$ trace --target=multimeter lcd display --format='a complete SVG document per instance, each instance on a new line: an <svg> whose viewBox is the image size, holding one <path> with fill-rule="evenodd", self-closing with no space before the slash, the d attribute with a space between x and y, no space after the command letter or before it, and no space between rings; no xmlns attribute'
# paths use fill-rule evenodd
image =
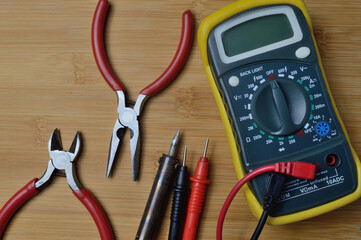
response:
<svg viewBox="0 0 361 240"><path fill-rule="evenodd" d="M290 23L286 15L282 14L274 14L276 15L271 15L253 19L243 23L235 26L228 30L223 33L222 38L223 45L226 55L230 57L274 43L291 38L294 34Z"/></svg>

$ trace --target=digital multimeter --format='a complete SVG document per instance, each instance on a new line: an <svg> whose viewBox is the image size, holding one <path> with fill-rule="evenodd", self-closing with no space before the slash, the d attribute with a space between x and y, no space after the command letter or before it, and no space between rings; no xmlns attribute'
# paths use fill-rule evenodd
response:
<svg viewBox="0 0 361 240"><path fill-rule="evenodd" d="M284 224L301 220L327 212L345 205L359 198L361 194L360 187L360 165L359 160L351 145L343 124L332 98L323 69L312 30L311 22L305 4L300 0L241 0L223 8L205 19L199 28L198 39L203 63L223 120L231 147L233 160L238 177L242 177L247 173L261 166L284 161L303 161L313 163L317 168L315 180L290 179L286 184L276 209L270 216L268 223L274 225ZM254 215L261 217L263 196L267 176L258 176L245 189L246 199Z"/></svg>

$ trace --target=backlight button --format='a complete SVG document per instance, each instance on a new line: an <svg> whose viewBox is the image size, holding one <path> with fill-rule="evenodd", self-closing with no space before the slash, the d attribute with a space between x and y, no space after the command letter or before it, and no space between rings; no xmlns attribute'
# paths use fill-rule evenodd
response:
<svg viewBox="0 0 361 240"><path fill-rule="evenodd" d="M310 52L310 48L306 47L301 47L297 49L295 53L296 57L300 59L303 59L309 56L311 51Z"/></svg>
<svg viewBox="0 0 361 240"><path fill-rule="evenodd" d="M233 87L235 87L239 85L240 81L240 79L236 76L231 76L229 79L229 85Z"/></svg>

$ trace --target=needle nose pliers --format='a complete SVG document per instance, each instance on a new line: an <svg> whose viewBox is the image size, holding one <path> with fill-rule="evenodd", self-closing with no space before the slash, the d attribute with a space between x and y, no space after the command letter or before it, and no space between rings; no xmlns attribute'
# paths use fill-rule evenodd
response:
<svg viewBox="0 0 361 240"><path fill-rule="evenodd" d="M43 176L39 179L36 178L32 180L16 193L4 206L0 211L0 239L1 239L6 226L9 221L19 208L27 202L31 198L48 185L54 173L58 171L64 171L69 185L73 193L84 205L92 216L97 226L100 236L102 240L113 240L114 238L113 232L109 221L101 206L94 196L81 185L76 175L75 164L80 148L80 137L78 131L70 147L69 151L64 151L62 145L60 138L59 131L55 129L50 138L48 145L50 160L47 168Z"/></svg>
<svg viewBox="0 0 361 240"><path fill-rule="evenodd" d="M110 145L106 177L109 177L116 153L121 139L123 138L126 128L130 128L130 144L133 180L136 181L139 169L139 155L140 149L139 128L138 117L143 106L148 97L155 95L167 86L178 74L186 61L191 48L193 37L193 19L191 11L187 10L183 14L182 34L177 51L171 63L161 76L141 91L133 108L127 107L124 93L125 89L112 70L110 65L107 59L104 47L103 38L104 24L109 4L108 0L99 0L93 19L92 28L92 46L95 59L98 67L103 77L111 88L116 92L118 100L118 109L119 117L116 121L113 131Z"/></svg>

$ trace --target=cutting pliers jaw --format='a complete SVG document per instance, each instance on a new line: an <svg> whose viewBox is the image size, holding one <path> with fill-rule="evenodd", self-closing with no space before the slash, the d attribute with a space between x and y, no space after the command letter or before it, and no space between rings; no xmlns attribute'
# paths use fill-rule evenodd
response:
<svg viewBox="0 0 361 240"><path fill-rule="evenodd" d="M44 174L35 184L36 189L40 190L45 187L50 183L51 178L56 171L65 171L66 178L68 183L70 187L73 191L83 189L77 177L74 162L77 158L79 152L80 146L80 136L79 132L77 132L70 148L69 151L63 151L62 143L60 137L59 130L55 129L52 134L49 140L48 146L49 154L51 160L48 162L48 166Z"/></svg>

